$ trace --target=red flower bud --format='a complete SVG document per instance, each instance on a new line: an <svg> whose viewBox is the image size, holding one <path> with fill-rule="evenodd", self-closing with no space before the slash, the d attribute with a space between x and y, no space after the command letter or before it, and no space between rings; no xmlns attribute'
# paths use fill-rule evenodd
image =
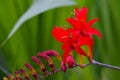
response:
<svg viewBox="0 0 120 80"><path fill-rule="evenodd" d="M11 74L8 75L9 79L10 80L14 80L14 76Z"/></svg>
<svg viewBox="0 0 120 80"><path fill-rule="evenodd" d="M51 59L48 55L42 53L38 53L38 57L40 57L48 61L49 64L53 63Z"/></svg>
<svg viewBox="0 0 120 80"><path fill-rule="evenodd" d="M24 64L27 69L31 72L33 77L36 78L38 77L37 73L33 67L28 63L26 63Z"/></svg>
<svg viewBox="0 0 120 80"><path fill-rule="evenodd" d="M65 64L62 60L61 65L61 71L62 69L65 73L66 72L66 68L67 69Z"/></svg>
<svg viewBox="0 0 120 80"><path fill-rule="evenodd" d="M25 70L21 68L20 71L24 76L26 80L31 80L28 75L25 71Z"/></svg>
<svg viewBox="0 0 120 80"><path fill-rule="evenodd" d="M44 65L37 57L33 56L30 58L40 66L42 71L45 73L46 73L46 69Z"/></svg>
<svg viewBox="0 0 120 80"><path fill-rule="evenodd" d="M37 57L33 56L32 55L31 59L38 64L38 65L42 68L40 69L45 68L44 65Z"/></svg>
<svg viewBox="0 0 120 80"><path fill-rule="evenodd" d="M22 80L22 79L18 71L16 71L14 72L17 80Z"/></svg>
<svg viewBox="0 0 120 80"><path fill-rule="evenodd" d="M47 50L43 52L45 54L49 56L53 56L57 58L61 61L62 61L61 57L60 57L59 53L53 50Z"/></svg>
<svg viewBox="0 0 120 80"><path fill-rule="evenodd" d="M68 56L66 61L67 61L69 67L72 68L75 63L75 62L72 56L70 55Z"/></svg>

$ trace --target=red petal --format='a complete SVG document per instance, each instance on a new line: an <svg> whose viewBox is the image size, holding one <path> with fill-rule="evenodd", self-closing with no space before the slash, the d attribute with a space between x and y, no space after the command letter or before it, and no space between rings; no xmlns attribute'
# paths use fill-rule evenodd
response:
<svg viewBox="0 0 120 80"><path fill-rule="evenodd" d="M80 30L75 30L74 32L73 30L72 36L72 40L75 41L77 40L80 35Z"/></svg>
<svg viewBox="0 0 120 80"><path fill-rule="evenodd" d="M78 46L76 46L75 49L77 53L81 55L88 56L84 50L81 50L83 49Z"/></svg>
<svg viewBox="0 0 120 80"><path fill-rule="evenodd" d="M75 13L75 18L81 21L82 21L86 22L87 12L88 11L86 7L84 7L80 10L78 10L80 11Z"/></svg>
<svg viewBox="0 0 120 80"><path fill-rule="evenodd" d="M67 38L69 39L65 39L67 40L63 42L65 43L62 44L62 49L65 50L71 50L72 48L72 43L71 39Z"/></svg>
<svg viewBox="0 0 120 80"><path fill-rule="evenodd" d="M87 25L87 27L91 27L91 26L100 19L96 18L91 20L90 20Z"/></svg>
<svg viewBox="0 0 120 80"><path fill-rule="evenodd" d="M65 30L62 28L54 27L53 31L52 29L52 34L55 39L61 42L63 42L68 36L69 38L70 32L70 31Z"/></svg>
<svg viewBox="0 0 120 80"><path fill-rule="evenodd" d="M88 45L93 45L93 43L94 43L92 39L87 37L79 37L78 40L78 44L79 46Z"/></svg>
<svg viewBox="0 0 120 80"><path fill-rule="evenodd" d="M93 58L92 52L93 48L91 44L90 46L89 44L88 49L89 60L92 61L92 56Z"/></svg>
<svg viewBox="0 0 120 80"><path fill-rule="evenodd" d="M66 21L71 24L72 27L73 25L73 28L81 30L83 26L82 23L77 20L76 20L72 18L67 18Z"/></svg>
<svg viewBox="0 0 120 80"><path fill-rule="evenodd" d="M90 33L93 34L97 35L99 38L102 38L102 36L100 32L96 29L94 28L90 28Z"/></svg>
<svg viewBox="0 0 120 80"><path fill-rule="evenodd" d="M70 52L70 50L66 50L63 55L63 60L65 64L66 62L67 57Z"/></svg>

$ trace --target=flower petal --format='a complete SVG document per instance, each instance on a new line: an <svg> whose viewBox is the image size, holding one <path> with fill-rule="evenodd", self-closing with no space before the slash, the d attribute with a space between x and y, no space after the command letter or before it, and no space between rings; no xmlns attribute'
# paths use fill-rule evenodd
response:
<svg viewBox="0 0 120 80"><path fill-rule="evenodd" d="M99 20L100 19L96 18L91 20L87 23L87 27L90 28L93 24Z"/></svg>
<svg viewBox="0 0 120 80"><path fill-rule="evenodd" d="M75 16L75 18L79 20L80 21L86 22L87 12L88 11L86 7L84 7L80 10L78 11L80 12L76 11Z"/></svg>
<svg viewBox="0 0 120 80"><path fill-rule="evenodd" d="M65 50L72 50L73 49L72 42L70 39L67 39L62 45L62 49Z"/></svg>
<svg viewBox="0 0 120 80"><path fill-rule="evenodd" d="M68 36L69 38L70 32L69 31L62 29L64 28L59 28L55 26L53 30L52 29L52 34L53 36L57 41L64 42L64 41Z"/></svg>
<svg viewBox="0 0 120 80"><path fill-rule="evenodd" d="M66 65L66 61L68 56L70 52L70 50L66 50L63 55L63 60Z"/></svg>
<svg viewBox="0 0 120 80"><path fill-rule="evenodd" d="M95 34L96 35L100 38L102 38L102 36L100 32L96 29L94 28L90 28L90 30L89 30L91 34Z"/></svg>
<svg viewBox="0 0 120 80"><path fill-rule="evenodd" d="M77 20L76 20L72 18L67 18L66 21L71 24L72 27L73 25L73 28L81 30L83 26L82 23Z"/></svg>
<svg viewBox="0 0 120 80"><path fill-rule="evenodd" d="M93 48L92 45L88 45L88 53L90 62L92 62L92 56L93 58L92 52Z"/></svg>
<svg viewBox="0 0 120 80"><path fill-rule="evenodd" d="M88 56L84 50L78 46L76 46L75 49L77 53L85 56Z"/></svg>
<svg viewBox="0 0 120 80"><path fill-rule="evenodd" d="M79 37L78 40L78 44L79 46L88 45L93 45L94 42L93 39L92 39L88 37Z"/></svg>

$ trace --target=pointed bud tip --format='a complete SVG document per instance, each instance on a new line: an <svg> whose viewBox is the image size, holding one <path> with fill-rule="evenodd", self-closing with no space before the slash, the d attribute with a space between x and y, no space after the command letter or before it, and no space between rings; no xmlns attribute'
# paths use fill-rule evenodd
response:
<svg viewBox="0 0 120 80"><path fill-rule="evenodd" d="M62 60L61 65L61 70L65 72L66 72L67 67L66 66L64 62Z"/></svg>

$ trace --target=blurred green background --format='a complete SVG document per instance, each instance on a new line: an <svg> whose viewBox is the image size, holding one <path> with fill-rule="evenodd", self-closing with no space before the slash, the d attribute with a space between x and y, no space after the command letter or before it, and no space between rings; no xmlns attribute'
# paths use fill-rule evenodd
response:
<svg viewBox="0 0 120 80"><path fill-rule="evenodd" d="M77 3L76 4L76 5L67 6L54 8L55 9L48 10L34 17L23 23L23 25L17 31L5 44L5 45L0 47L0 79L8 73L14 73L15 70L17 70L22 67L24 68L24 62L28 62L32 64L34 64L30 59L31 55L36 55L37 53L38 52L50 49L53 49L57 51L62 55L61 44L54 39L51 34L51 31L54 25L62 26L67 25L66 18L72 16L72 14L74 7L78 7L80 8L83 6L87 6L89 11L88 12L88 20L97 17L100 19L93 27L95 27L102 33L103 37L102 39L97 38L99 37L94 36L95 41L94 52L94 59L103 63L112 64L110 65L120 66L120 37L120 0L72 0ZM113 70L111 69L105 68L98 66L92 65L82 69L79 67L73 69L69 69L66 73L60 72L56 74L48 76L42 80L116 80L114 79L119 80L120 78L120 71ZM9 34L15 24L24 12L29 8L32 3L32 0L0 0L0 43L1 45ZM60 67L59 63L60 62L55 59L53 59L56 66ZM38 68L38 66L34 65L33 66ZM51 0L43 0L46 1L46 2ZM43 62L47 65L45 61ZM51 5L55 3L53 1L53 3ZM79 59L77 56L75 57Z"/></svg>

